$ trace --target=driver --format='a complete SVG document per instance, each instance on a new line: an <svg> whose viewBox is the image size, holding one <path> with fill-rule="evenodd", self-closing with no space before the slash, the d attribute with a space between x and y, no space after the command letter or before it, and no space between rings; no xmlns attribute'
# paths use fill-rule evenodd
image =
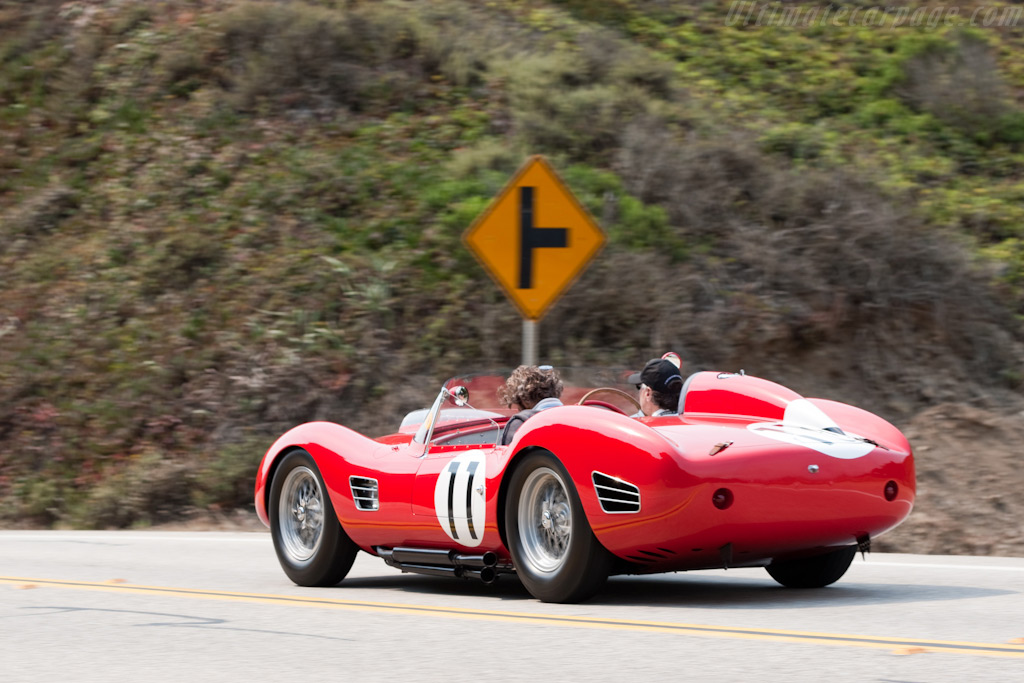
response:
<svg viewBox="0 0 1024 683"><path fill-rule="evenodd" d="M680 358L675 353L668 353L661 358L651 359L640 372L630 375L627 381L636 385L639 392L638 399L642 410L631 417L676 415L683 382L680 370L680 365L675 362Z"/></svg>
<svg viewBox="0 0 1024 683"><path fill-rule="evenodd" d="M563 405L560 399L564 386L559 374L549 365L534 366L530 365L521 365L512 372L505 384L498 389L499 401L507 407L518 406L520 411L511 417L504 427L501 440L502 446L510 443L514 434L530 416L542 410Z"/></svg>

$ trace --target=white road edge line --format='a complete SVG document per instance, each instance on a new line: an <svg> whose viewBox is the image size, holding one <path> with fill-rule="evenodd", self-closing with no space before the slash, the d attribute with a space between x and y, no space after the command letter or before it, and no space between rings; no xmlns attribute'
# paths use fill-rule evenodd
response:
<svg viewBox="0 0 1024 683"><path fill-rule="evenodd" d="M65 541L100 540L111 541L112 535L121 536L123 541L179 541L185 539L203 542L223 543L227 542L271 544L268 532L251 531L231 532L182 532L178 531L156 532L136 532L130 531L108 532L71 532L61 531L38 533L14 531L0 531L0 540ZM862 567L904 567L945 570L960 570L964 569L1018 572L1024 572L1024 566L1004 566L969 564L918 562L906 562L883 560L874 560L870 558L866 560L856 560L851 568ZM1006 560L1019 560L1022 558L992 558Z"/></svg>
<svg viewBox="0 0 1024 683"><path fill-rule="evenodd" d="M165 532L140 534L136 532L124 531L126 532L107 532L119 535L123 534L122 540L126 542L133 541L170 541L192 540L204 542L214 542L271 543L269 533L257 532ZM98 535L94 533L76 533L56 532L52 535L42 534L22 534L18 532L0 532L0 541L7 540L21 541L25 540L38 541L76 541L101 540L109 542L117 538L109 535ZM208 533L215 533L216 536L204 536Z"/></svg>
<svg viewBox="0 0 1024 683"><path fill-rule="evenodd" d="M906 567L936 569L943 569L962 570L960 569L1024 572L1024 566L999 566L956 564L945 564L902 562L879 561L875 562L867 561L855 563L853 566L858 567L869 567L873 566L890 567Z"/></svg>

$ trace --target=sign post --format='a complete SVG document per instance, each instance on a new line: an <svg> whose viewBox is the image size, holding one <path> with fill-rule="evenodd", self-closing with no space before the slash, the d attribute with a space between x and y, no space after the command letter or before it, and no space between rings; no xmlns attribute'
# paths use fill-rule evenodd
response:
<svg viewBox="0 0 1024 683"><path fill-rule="evenodd" d="M536 365L538 356L537 321L534 320L524 319L522 329L522 365Z"/></svg>
<svg viewBox="0 0 1024 683"><path fill-rule="evenodd" d="M533 155L517 172L501 192L465 232L463 241L523 315L523 364L537 364L536 323L564 291L571 285L606 242L605 234L543 157Z"/></svg>

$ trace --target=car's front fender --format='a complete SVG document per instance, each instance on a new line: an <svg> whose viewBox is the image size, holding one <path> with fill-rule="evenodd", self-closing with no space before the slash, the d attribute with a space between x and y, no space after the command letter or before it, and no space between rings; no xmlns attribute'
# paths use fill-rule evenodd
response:
<svg viewBox="0 0 1024 683"><path fill-rule="evenodd" d="M313 457L328 487L328 493L334 499L339 495L343 495L344 488L336 483L342 480L351 457L361 454L367 458L375 450L381 448L381 444L341 425L328 422L310 422L293 428L277 439L264 455L257 473L254 496L255 506L258 518L269 527L268 501L273 473L285 454L294 449L304 449Z"/></svg>

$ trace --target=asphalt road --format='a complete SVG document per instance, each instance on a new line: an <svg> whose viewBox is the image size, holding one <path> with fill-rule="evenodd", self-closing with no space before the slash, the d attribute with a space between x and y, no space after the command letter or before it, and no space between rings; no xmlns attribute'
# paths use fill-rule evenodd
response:
<svg viewBox="0 0 1024 683"><path fill-rule="evenodd" d="M0 532L0 681L359 681L759 681L1024 681L1024 559L874 554L856 560L844 579L829 588L807 591L780 588L762 569L751 569L613 578L599 597L580 605L550 605L533 600L512 576L490 586L458 580L402 574L369 555L360 555L349 577L336 588L311 589L294 586L281 572L267 533L87 532Z"/></svg>

